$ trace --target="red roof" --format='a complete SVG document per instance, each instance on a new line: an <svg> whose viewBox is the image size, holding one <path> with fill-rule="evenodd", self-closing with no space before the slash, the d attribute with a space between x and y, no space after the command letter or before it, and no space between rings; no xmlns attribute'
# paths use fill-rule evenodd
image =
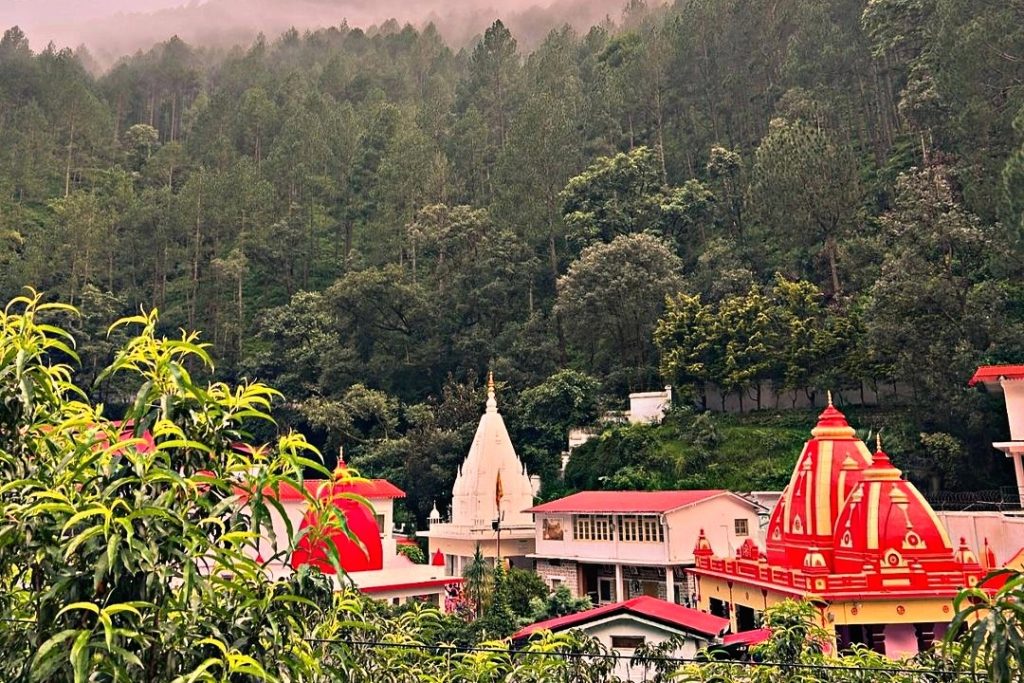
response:
<svg viewBox="0 0 1024 683"><path fill-rule="evenodd" d="M769 639L771 635L771 629L767 628L761 628L728 635L723 638L722 645L727 646L740 644L749 646L758 644Z"/></svg>
<svg viewBox="0 0 1024 683"><path fill-rule="evenodd" d="M699 503L727 493L724 489L711 490L643 491L584 491L553 501L529 508L526 512L539 513L663 513L683 507Z"/></svg>
<svg viewBox="0 0 1024 683"><path fill-rule="evenodd" d="M442 578L414 581L406 583L400 583L374 586L360 587L360 591L364 593L375 593L399 590L406 590L418 588L429 588L447 586L453 584L462 584L464 580L460 577L444 577Z"/></svg>
<svg viewBox="0 0 1024 683"><path fill-rule="evenodd" d="M303 483L304 488L312 496L325 496L340 493L350 493L362 496L369 499L387 499L404 498L406 493L386 480L378 479L348 481L331 484L326 480L306 479ZM305 500L302 494L296 489L288 485L281 485L280 490L279 500L283 502L295 502ZM263 495L273 495L273 489L266 488Z"/></svg>
<svg viewBox="0 0 1024 683"><path fill-rule="evenodd" d="M541 630L557 631L579 627L587 623L607 617L622 614L630 614L682 630L710 637L718 636L729 627L729 620L686 607L648 596L639 596L626 601L604 605L593 609L535 623L520 630L514 635L512 639L523 639Z"/></svg>
<svg viewBox="0 0 1024 683"><path fill-rule="evenodd" d="M988 366L980 366L969 381L967 385L972 387L980 383L985 384L998 382L1001 378L1012 379L1024 379L1024 365L992 365Z"/></svg>

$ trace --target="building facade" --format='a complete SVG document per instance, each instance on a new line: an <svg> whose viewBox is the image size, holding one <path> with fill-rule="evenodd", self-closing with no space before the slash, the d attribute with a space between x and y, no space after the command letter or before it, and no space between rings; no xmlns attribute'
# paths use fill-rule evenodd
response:
<svg viewBox="0 0 1024 683"><path fill-rule="evenodd" d="M539 489L539 478L529 476L512 443L502 417L497 408L493 377L489 377L486 410L481 418L468 454L458 471L453 490L450 520L442 521L439 514L433 512L428 530L417 535L429 537L429 551L432 556L439 551L444 555L446 568L450 575L460 576L478 547L484 557L493 559L500 556L519 566L532 565L527 559L534 551L534 526L532 517L526 510L532 506L534 497Z"/></svg>
<svg viewBox="0 0 1024 683"><path fill-rule="evenodd" d="M690 659L709 644L722 642L722 636L729 627L729 620L646 596L640 596L624 602L613 603L582 612L538 622L522 629L513 636L513 641L522 641L541 631L559 632L569 630L578 630L596 639L617 657L615 673L620 680L647 681L651 672L639 666L633 666L629 661L638 647L656 645L672 640L678 644L670 656Z"/></svg>
<svg viewBox="0 0 1024 683"><path fill-rule="evenodd" d="M1015 474L1018 502L1024 509L1024 365L980 366L968 383L969 387L979 386L990 392L1003 394L1008 420L1010 441L993 442L993 447L1001 451L1012 460Z"/></svg>
<svg viewBox="0 0 1024 683"><path fill-rule="evenodd" d="M673 603L688 604L694 601L694 590L683 569L694 564L693 543L704 526L723 547L737 548L747 539L759 532L757 504L722 489L698 491L601 491L583 492L530 508L534 521L536 571L552 589L564 585L576 596L589 596L595 605L618 602L641 596L653 597Z"/></svg>
<svg viewBox="0 0 1024 683"><path fill-rule="evenodd" d="M794 467L793 475L770 519L766 533L766 546L763 551L751 538L735 552L725 552L709 535L702 533L695 548L697 593L700 608L730 619L735 632L758 627L762 611L788 598L811 600L820 610L821 625L832 634L839 649L860 643L892 658L910 655L927 648L944 633L953 615L952 600L962 587L975 585L984 572L975 553L962 539L954 545L941 521L914 485L902 478L880 446L873 455L830 401Z"/></svg>
<svg viewBox="0 0 1024 683"><path fill-rule="evenodd" d="M447 597L461 583L461 579L452 577L436 564L417 565L397 551L397 540L393 530L393 501L406 496L403 491L386 480L353 478L349 473L341 460L332 480L304 480L303 491L285 486L276 491L268 489L262 493L276 498L285 515L270 507L274 534L261 538L257 560L262 562L270 575L275 578L286 577L303 565L310 564L336 579L338 587L350 583L368 595L397 605L410 601L423 602L445 607ZM338 510L357 542L339 529L325 535L317 532L318 521L309 508L310 497L330 501ZM346 576L335 576L335 569L328 559L328 545L333 545ZM306 532L292 551L287 547L289 524L293 535L297 530ZM370 506L351 498L349 494L364 497Z"/></svg>

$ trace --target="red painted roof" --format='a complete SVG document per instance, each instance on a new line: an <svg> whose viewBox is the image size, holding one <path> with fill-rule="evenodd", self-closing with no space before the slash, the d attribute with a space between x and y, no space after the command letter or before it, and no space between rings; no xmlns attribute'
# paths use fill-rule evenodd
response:
<svg viewBox="0 0 1024 683"><path fill-rule="evenodd" d="M416 581L405 583L400 583L385 585L361 587L360 591L364 593L376 593L397 590L406 590L418 588L429 588L446 586L452 584L462 584L464 580L458 577L446 577L442 578Z"/></svg>
<svg viewBox="0 0 1024 683"><path fill-rule="evenodd" d="M744 645L754 645L766 641L771 635L771 629L765 628L761 628L728 635L723 638L722 644L726 646L741 644Z"/></svg>
<svg viewBox="0 0 1024 683"><path fill-rule="evenodd" d="M986 384L984 383L997 382L1000 378L1015 379L1024 379L1024 365L992 365L988 366L980 366L969 381L967 385L972 387L979 383Z"/></svg>
<svg viewBox="0 0 1024 683"><path fill-rule="evenodd" d="M726 493L725 489L711 490L643 491L584 491L553 501L529 508L526 512L539 513L664 513L672 510L702 502Z"/></svg>
<svg viewBox="0 0 1024 683"><path fill-rule="evenodd" d="M332 484L326 480L307 479L303 481L303 486L310 495L323 497L339 493L350 493L360 495L369 499L387 499L404 498L406 493L389 482L381 479L357 480ZM304 496L296 489L288 485L281 485L280 490L279 500L283 502L295 502L305 500ZM272 489L266 487L263 494L269 496L274 494Z"/></svg>
<svg viewBox="0 0 1024 683"><path fill-rule="evenodd" d="M592 621L619 614L631 614L664 624L671 627L711 637L720 635L729 625L729 620L648 596L639 596L623 602L612 603L582 612L537 622L520 630L514 635L513 640L525 638L541 630L557 631L578 627Z"/></svg>

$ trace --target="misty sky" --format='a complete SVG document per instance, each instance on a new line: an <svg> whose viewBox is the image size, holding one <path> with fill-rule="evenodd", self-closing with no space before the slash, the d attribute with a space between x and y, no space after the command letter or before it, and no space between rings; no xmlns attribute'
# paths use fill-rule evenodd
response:
<svg viewBox="0 0 1024 683"><path fill-rule="evenodd" d="M42 26L94 19L119 13L146 12L187 4L181 0L0 0L0 23L6 27L12 25Z"/></svg>
<svg viewBox="0 0 1024 683"><path fill-rule="evenodd" d="M348 22L349 26L367 28L391 18L419 27L432 20L448 43L456 47L470 45L495 18L503 19L520 38L530 37L520 45L529 50L549 29L567 23L582 31L610 16L619 16L625 0L0 0L0 31L17 24L27 33L32 49L41 50L52 40L58 47L85 45L100 68L111 66L119 57L149 48L176 35L191 44L221 47L249 44L260 31L272 39L289 28L316 29Z"/></svg>

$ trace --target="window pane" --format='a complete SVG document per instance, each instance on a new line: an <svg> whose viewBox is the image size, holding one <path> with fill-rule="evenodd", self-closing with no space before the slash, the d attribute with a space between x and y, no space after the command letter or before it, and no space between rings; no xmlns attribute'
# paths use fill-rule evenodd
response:
<svg viewBox="0 0 1024 683"><path fill-rule="evenodd" d="M645 636L617 636L613 635L611 638L612 644L612 648L619 649L635 649L641 646L645 643Z"/></svg>

